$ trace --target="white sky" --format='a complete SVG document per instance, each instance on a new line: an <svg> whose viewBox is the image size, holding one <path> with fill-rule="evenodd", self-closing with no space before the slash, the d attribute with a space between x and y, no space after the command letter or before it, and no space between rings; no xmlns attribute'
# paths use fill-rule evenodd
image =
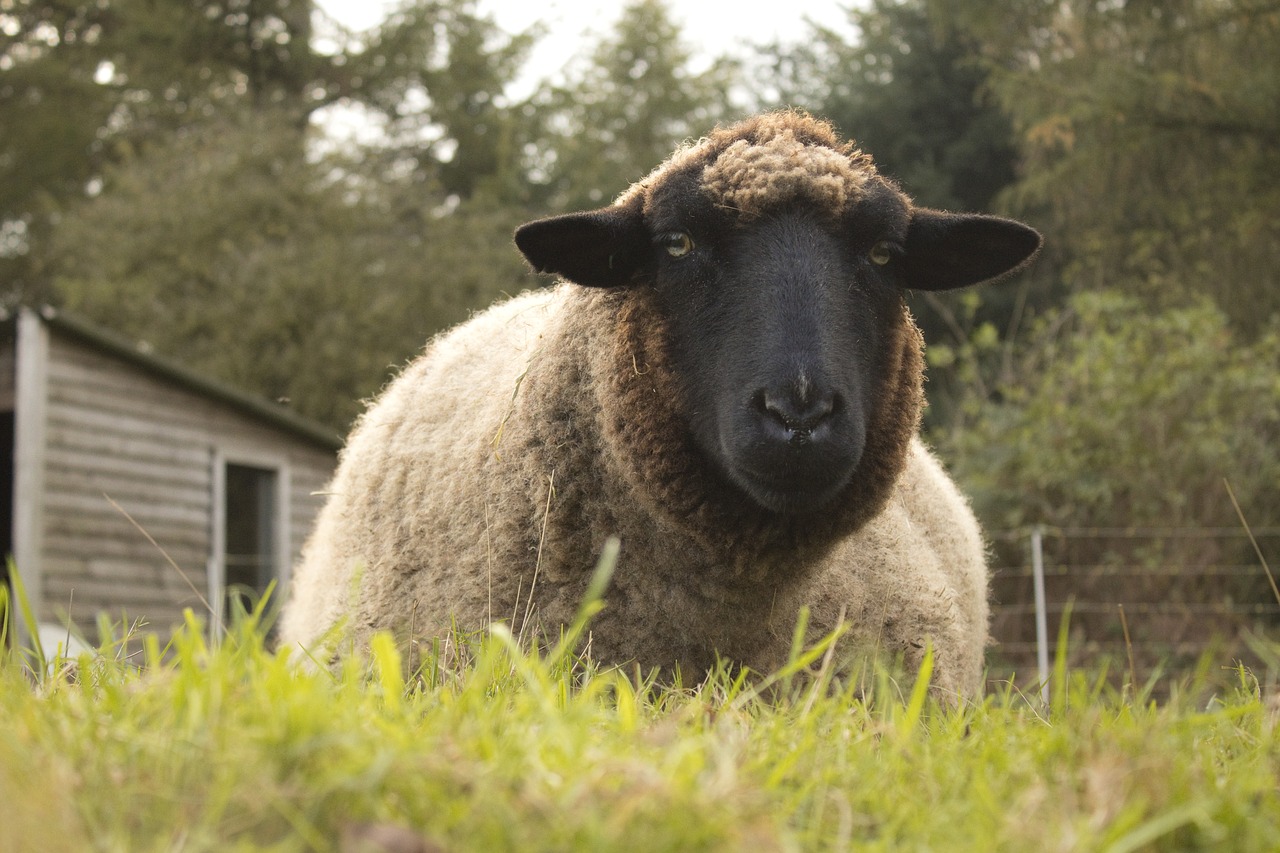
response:
<svg viewBox="0 0 1280 853"><path fill-rule="evenodd" d="M719 56L738 52L760 42L800 40L808 30L806 19L845 33L852 33L846 10L861 0L668 0L668 9L681 27L683 40L694 50L694 68ZM532 92L537 82L558 76L567 63L582 58L602 36L612 31L625 4L619 0L478 0L478 11L492 16L502 30L520 33L539 21L544 24L544 33L529 57L524 72L508 95L519 98ZM381 132L379 121L361 108L338 104L321 111L316 117L332 143L341 146L347 141L376 142ZM357 31L376 26L401 0L317 0L317 5L345 27Z"/></svg>
<svg viewBox="0 0 1280 853"><path fill-rule="evenodd" d="M747 45L779 39L786 41L799 40L806 31L806 18L844 32L850 31L845 9L858 1L854 0L672 0L667 7L682 29L683 38L695 49L695 58L705 61ZM586 0L481 0L477 5L482 14L491 14L501 28L510 32L522 31L539 21L546 25L546 32L529 60L528 73L534 81L555 75L567 60L578 57L599 36L612 30L625 3ZM319 6L349 28L360 30L376 25L399 0L317 0Z"/></svg>

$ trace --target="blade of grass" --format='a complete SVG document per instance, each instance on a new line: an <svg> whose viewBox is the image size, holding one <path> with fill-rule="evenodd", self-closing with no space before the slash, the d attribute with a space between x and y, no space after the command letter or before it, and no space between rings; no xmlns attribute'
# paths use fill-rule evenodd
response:
<svg viewBox="0 0 1280 853"><path fill-rule="evenodd" d="M1129 684L1130 688L1136 690L1137 686L1137 681L1135 660L1132 642L1128 623L1123 604L1117 605L1124 638L1129 670Z"/></svg>
<svg viewBox="0 0 1280 853"><path fill-rule="evenodd" d="M555 493L554 481L555 471L553 470L548 477L547 493L540 535L535 560L535 564L530 586L523 620L521 624L519 636L524 639L525 630L529 630L534 606L534 595L540 571L551 506Z"/></svg>
<svg viewBox="0 0 1280 853"><path fill-rule="evenodd" d="M917 729L926 704L934 665L934 652L931 642L925 650L911 695L904 711L902 719L897 728L898 744L904 744L911 739Z"/></svg>
<svg viewBox="0 0 1280 853"><path fill-rule="evenodd" d="M780 668L744 690L729 706L736 712L759 698L777 684L787 685L794 676L825 655L829 647L836 642L848 630L848 626L841 624L811 647L798 653L793 649L792 657ZM807 623L808 609L802 608L798 621Z"/></svg>
<svg viewBox="0 0 1280 853"><path fill-rule="evenodd" d="M1263 568L1278 604L1280 604L1280 587L1277 586L1277 582L1245 517L1229 482L1224 478L1224 483L1233 506Z"/></svg>
<svg viewBox="0 0 1280 853"><path fill-rule="evenodd" d="M1189 824L1209 822L1204 806L1199 803L1192 803L1187 805L1172 809L1145 822L1107 847L1105 853L1131 853L1138 850L1149 848L1162 838Z"/></svg>
<svg viewBox="0 0 1280 853"><path fill-rule="evenodd" d="M11 557L8 562L9 577L19 617L26 630L30 645L29 654L32 668L34 673L43 673L48 663L39 634L39 627L20 573Z"/></svg>
<svg viewBox="0 0 1280 853"><path fill-rule="evenodd" d="M103 496L113 508L126 518L159 552L184 581L205 608L211 617L215 615L215 611L207 599L194 584L186 573L140 523L133 518L121 505L104 492ZM224 631L226 626L222 626Z"/></svg>
<svg viewBox="0 0 1280 853"><path fill-rule="evenodd" d="M560 640L547 656L547 665L555 666L571 655L591 621L605 606L603 598L616 568L620 552L620 540L615 537L610 537L605 544L573 622L562 634Z"/></svg>
<svg viewBox="0 0 1280 853"><path fill-rule="evenodd" d="M1059 719L1064 715L1068 705L1069 696L1068 667L1067 663L1071 613L1074 601L1069 599L1065 607L1061 618L1053 671L1050 707L1052 714L1051 719Z"/></svg>
<svg viewBox="0 0 1280 853"><path fill-rule="evenodd" d="M378 680L386 707L393 712L400 710L404 701L405 685L401 658L394 639L389 633L379 631L370 639L370 651L373 659Z"/></svg>

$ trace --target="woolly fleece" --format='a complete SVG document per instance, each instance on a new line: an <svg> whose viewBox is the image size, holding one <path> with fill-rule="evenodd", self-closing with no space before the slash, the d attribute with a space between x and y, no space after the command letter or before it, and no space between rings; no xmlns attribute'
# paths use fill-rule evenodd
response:
<svg viewBox="0 0 1280 853"><path fill-rule="evenodd" d="M865 170L856 168L849 158L830 148L803 145L789 129L762 143L753 144L746 140L736 141L703 171L702 184L707 193L719 199L724 206L737 210L743 220L755 219L780 200L802 198L839 216L851 203L856 203L869 176Z"/></svg>
<svg viewBox="0 0 1280 853"><path fill-rule="evenodd" d="M347 441L322 514L297 566L281 628L282 646L312 648L341 623L360 648L377 629L392 629L412 656L416 640L442 636L452 625L475 630L501 619L516 631L556 631L573 618L604 541L617 534L624 546L603 610L592 625L591 652L598 660L680 670L695 678L721 655L762 672L784 663L801 606L809 606L811 640L847 622L846 648L901 654L915 666L929 643L935 650L934 690L949 697L978 695L987 630L987 577L981 532L964 499L916 435L922 402L922 339L904 306L897 329L887 330L890 356L862 461L846 493L828 511L781 517L756 505L719 477L688 436L665 355L665 327L644 287L591 288L563 284L503 302L433 341L363 416ZM702 169L704 192L720 193L748 215L783 197L845 206L875 174L866 157L838 141L829 127L792 112L717 132L673 158L626 193L617 203L648 202L673 173ZM776 154L813 169L812 187L795 175L774 183L741 165L761 165ZM825 151L839 153L850 166L837 165Z"/></svg>
<svg viewBox="0 0 1280 853"><path fill-rule="evenodd" d="M627 189L615 203L624 206L639 196L651 201L655 189L679 173L700 170L703 190L725 208L738 211L743 222L753 220L770 207L800 198L836 217L861 197L865 185L878 175L871 157L857 149L851 142L842 142L830 124L796 111L780 111L752 117L728 128L721 128L693 144L681 147L648 175Z"/></svg>

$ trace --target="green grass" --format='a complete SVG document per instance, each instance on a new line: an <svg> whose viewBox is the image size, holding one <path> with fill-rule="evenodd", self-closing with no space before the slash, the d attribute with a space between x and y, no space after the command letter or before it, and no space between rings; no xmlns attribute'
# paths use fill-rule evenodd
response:
<svg viewBox="0 0 1280 853"><path fill-rule="evenodd" d="M722 671L697 687L659 686L618 671L598 669L571 654L572 640L540 656L500 631L457 650L427 654L421 671L407 683L390 639L378 639L369 658L334 672L306 672L265 648L253 614L212 648L194 617L165 650L154 640L118 638L69 667L10 651L0 670L0 850L711 850L1082 850L1280 850L1280 734L1251 673L1235 670L1224 687L1207 688L1219 673L1210 665L1163 705L1111 691L1102 675L1057 671L1049 708L1011 688L963 710L937 707L919 682L874 670L858 683L835 678L820 647L801 654L763 687Z"/></svg>

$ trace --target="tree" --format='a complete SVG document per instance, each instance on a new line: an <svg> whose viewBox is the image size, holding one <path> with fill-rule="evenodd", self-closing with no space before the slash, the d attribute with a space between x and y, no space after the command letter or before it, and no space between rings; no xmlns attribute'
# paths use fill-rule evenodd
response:
<svg viewBox="0 0 1280 853"><path fill-rule="evenodd" d="M506 35L490 17L479 14L475 0L431 0L405 3L363 39L367 45L351 58L353 79L359 83L359 100L387 118L388 151L395 160L412 161L422 174L438 182L446 194L466 200L483 185L509 186L521 139L516 127L523 120L520 108L505 101L504 90L516 76L537 36L533 33Z"/></svg>
<svg viewBox="0 0 1280 853"><path fill-rule="evenodd" d="M1280 432L1280 320L1273 319L1261 333L1244 335L1207 296L1180 307L1152 313L1138 297L1117 289L1079 293L1066 308L1046 314L1016 361L1014 376L992 400L971 399L968 426L940 437L940 448L989 531L1009 530L1035 524L1089 531L1087 536L1069 536L1058 545L1056 559L1066 566L1126 566L1129 570L1104 578L1087 572L1071 582L1087 597L1105 590L1106 600L1125 601L1169 594L1170 582L1139 569L1176 566L1190 574L1173 585L1182 601L1229 596L1244 602L1270 601L1273 595L1261 571L1235 576L1214 573L1211 587L1195 577L1195 567L1256 564L1254 552L1243 539L1177 535L1133 536L1134 531L1234 530L1240 526L1225 480L1257 531L1280 523L1280 459L1274 451ZM1108 618L1085 615L1085 624L1107 623Z"/></svg>
<svg viewBox="0 0 1280 853"><path fill-rule="evenodd" d="M529 39L502 37L470 0L419 0L407 3L363 42L330 27L324 53L312 43L310 0L193 0L157 5L146 0L103 0L83 5L13 0L0 17L0 31L14 36L0 64L0 110L11 108L22 134L6 135L0 166L41 157L39 128L30 119L65 129L42 171L6 199L0 256L27 275L15 297L59 303L201 371L273 398L287 398L303 413L343 428L368 396L435 331L466 316L468 311L530 282L509 238L522 213L496 204L497 192L479 188L511 184L509 108L500 101ZM386 117L396 137L385 144L322 157L308 116L335 99L358 99ZM81 93L96 110L80 109L66 92ZM58 91L40 81L71 79Z"/></svg>
<svg viewBox="0 0 1280 853"><path fill-rule="evenodd" d="M301 125L313 109L339 95L340 65L311 51L311 0L184 0L159 4L145 0L107 0L72 2L57 0L8 0L0 9L0 141L0 260L8 302L50 299L42 249L62 209L100 188L101 169L142 141L241 105L291 112Z"/></svg>
<svg viewBox="0 0 1280 853"><path fill-rule="evenodd" d="M851 7L847 14L860 36L852 43L833 30L814 25L811 40L786 51L775 46L775 73L785 74L781 99L806 105L811 110L828 118L873 155L882 171L896 178L920 204L946 209L981 210L989 208L998 193L1014 180L1017 151L1008 119L986 92L986 71L973 62L977 45L956 30L941 30L928 11L925 0L875 0L865 8Z"/></svg>
<svg viewBox="0 0 1280 853"><path fill-rule="evenodd" d="M93 153L98 145L97 133L111 113L112 105L94 79L100 60L99 43L109 18L106 10L94 3L37 3L32 0L11 0L0 5L0 130L0 276L9 301L37 288L29 246L43 238L48 229L47 209L57 200L78 195L93 172Z"/></svg>
<svg viewBox="0 0 1280 853"><path fill-rule="evenodd" d="M1237 522L1221 480L1227 477L1256 525L1273 524L1279 478L1272 449L1280 433L1280 391L1273 366L1280 360L1280 302L1275 285L1280 236L1274 213L1280 206L1280 128L1274 108L1280 85L1280 3L1264 0L1178 0L1172 3L990 0L965 5L929 0L934 19L977 43L992 91L1011 118L1021 157L1021 172L1002 200L1044 229L1051 254L1040 272L1071 297L1063 308L1046 311L1000 343L979 333L962 349L932 349L955 362L958 374L976 378L948 428L933 431L988 525L998 529L1032 523L1094 528L1235 526ZM1091 540L1085 559L1138 559L1131 542ZM1223 555L1177 554L1183 566Z"/></svg>
<svg viewBox="0 0 1280 853"><path fill-rule="evenodd" d="M329 22L331 49L318 50L312 37L313 0L80 0L7 0L0 8L0 187L0 269L10 301L51 299L44 247L60 211L91 193L112 191L104 181L105 169L189 125L255 112L268 113L293 125L294 164L306 159L311 139L303 132L314 111L341 100L358 101L386 116L401 145L377 152L401 172L406 158L443 190L464 195L512 159L504 149L503 111L496 106L531 40L523 35L504 40L491 20L476 15L474 0L415 0L405 3L385 24L361 42Z"/></svg>
<svg viewBox="0 0 1280 853"><path fill-rule="evenodd" d="M1190 295L1209 292L1239 328L1259 332L1280 308L1280 220L1280 111L1280 4L1272 0L1178 0L1168 3L1079 1L1026 3L1004 0L958 5L933 0L933 6L982 44L996 93L1014 119L1026 159L1026 172L1015 193L1018 204L1046 209L1050 237L1069 252L1066 279L1079 288L1096 288L1099 282L1122 280L1139 289L1150 306L1178 305Z"/></svg>
<svg viewBox="0 0 1280 853"><path fill-rule="evenodd" d="M732 66L722 61L699 73L692 69L691 52L662 0L636 0L625 7L615 31L598 46L580 75L565 87L546 91L534 100L544 139L532 170L552 208L575 209L603 205L664 160L679 141L704 133L727 113Z"/></svg>
<svg viewBox="0 0 1280 853"><path fill-rule="evenodd" d="M436 330L464 318L468 310L530 281L514 248L502 252L514 223L494 211L469 211L467 216L435 214L424 200L443 196L413 177L397 183L360 177L357 162L296 163L297 129L288 115L253 114L237 118L219 118L184 129L165 145L154 146L106 170L109 191L67 213L54 234L51 253L56 291L67 307L201 371L270 398L288 400L299 412L344 429L366 398Z"/></svg>
<svg viewBox="0 0 1280 853"><path fill-rule="evenodd" d="M1244 341L1213 302L1204 296L1184 306L1152 315L1135 296L1110 290L1077 295L1066 308L1045 315L1018 361L1016 378L1001 388L1001 402L974 400L971 426L952 440L954 465L988 519L1005 528L1035 523L1085 527L1235 526L1236 520L1220 483L1228 477L1243 503L1256 509L1260 526L1280 520L1266 515L1280 504L1280 460L1273 451L1280 436L1280 322L1273 322L1255 342Z"/></svg>

